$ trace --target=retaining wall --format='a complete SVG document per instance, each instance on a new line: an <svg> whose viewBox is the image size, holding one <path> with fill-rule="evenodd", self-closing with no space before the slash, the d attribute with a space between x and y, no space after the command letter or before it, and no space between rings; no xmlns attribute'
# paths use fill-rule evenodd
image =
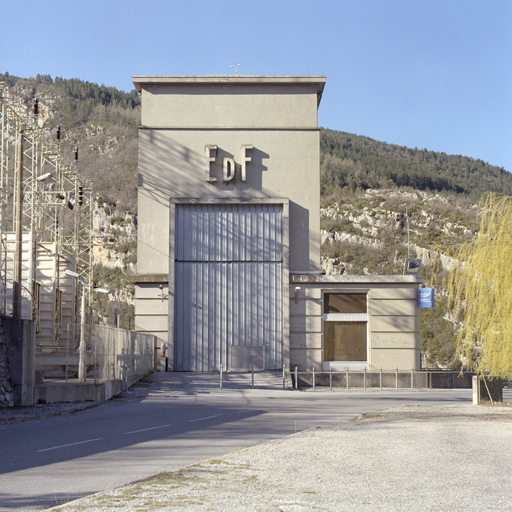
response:
<svg viewBox="0 0 512 512"><path fill-rule="evenodd" d="M15 319L11 317L0 315L0 406L7 407L33 405L33 395L35 359L34 350L35 328L34 322L29 320Z"/></svg>

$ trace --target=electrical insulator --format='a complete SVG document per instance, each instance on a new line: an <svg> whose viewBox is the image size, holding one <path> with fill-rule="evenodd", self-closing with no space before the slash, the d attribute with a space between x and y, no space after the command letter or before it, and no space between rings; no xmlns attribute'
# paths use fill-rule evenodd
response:
<svg viewBox="0 0 512 512"><path fill-rule="evenodd" d="M34 115L37 116L38 114L38 100L39 99L35 98L34 103Z"/></svg>
<svg viewBox="0 0 512 512"><path fill-rule="evenodd" d="M57 126L56 136L56 140L60 142L61 138L61 126L59 123Z"/></svg>
<svg viewBox="0 0 512 512"><path fill-rule="evenodd" d="M78 188L78 205L81 206L82 206L83 202L83 188L84 187L80 186Z"/></svg>
<svg viewBox="0 0 512 512"><path fill-rule="evenodd" d="M74 162L77 163L78 163L78 144L77 144L74 149Z"/></svg>

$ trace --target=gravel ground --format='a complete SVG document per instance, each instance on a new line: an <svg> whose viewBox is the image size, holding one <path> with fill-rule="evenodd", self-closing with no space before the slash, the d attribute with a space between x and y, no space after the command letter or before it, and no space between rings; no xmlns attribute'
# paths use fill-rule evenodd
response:
<svg viewBox="0 0 512 512"><path fill-rule="evenodd" d="M512 510L510 487L512 477L512 409L505 407L468 406L425 407L409 406L363 415L350 423L345 423L336 428L310 430L233 453L172 472L159 474L147 480L107 492L100 493L50 510L71 512L142 511L275 511L292 512L307 511L384 510L388 511L463 510Z"/></svg>

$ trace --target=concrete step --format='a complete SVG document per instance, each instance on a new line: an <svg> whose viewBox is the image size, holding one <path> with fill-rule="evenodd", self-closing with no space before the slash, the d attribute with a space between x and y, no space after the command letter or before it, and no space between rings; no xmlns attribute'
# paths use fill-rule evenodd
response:
<svg viewBox="0 0 512 512"><path fill-rule="evenodd" d="M183 394L188 395L212 393L221 391L220 376L220 372L158 372L151 376L152 381L160 384L152 397L155 398L162 394ZM246 391L254 389L257 390L283 390L283 376L282 369L278 371L270 371L254 372L254 388L253 385L253 377L251 372L224 372L222 376L222 391ZM286 381L286 389L292 384L288 375Z"/></svg>

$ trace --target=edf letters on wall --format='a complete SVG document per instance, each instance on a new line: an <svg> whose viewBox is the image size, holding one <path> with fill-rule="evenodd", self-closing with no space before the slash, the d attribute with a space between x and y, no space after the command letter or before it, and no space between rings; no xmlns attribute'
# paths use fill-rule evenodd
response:
<svg viewBox="0 0 512 512"><path fill-rule="evenodd" d="M217 178L211 175L211 164L216 161L218 147L215 145L205 145L206 163L206 182L213 183L217 181ZM228 182L234 179L236 175L236 164L234 158L225 155L222 162L222 178L223 182ZM240 152L240 178L241 182L246 182L247 176L247 164L251 162L251 156L248 155L248 151L253 150L253 145L242 145Z"/></svg>

